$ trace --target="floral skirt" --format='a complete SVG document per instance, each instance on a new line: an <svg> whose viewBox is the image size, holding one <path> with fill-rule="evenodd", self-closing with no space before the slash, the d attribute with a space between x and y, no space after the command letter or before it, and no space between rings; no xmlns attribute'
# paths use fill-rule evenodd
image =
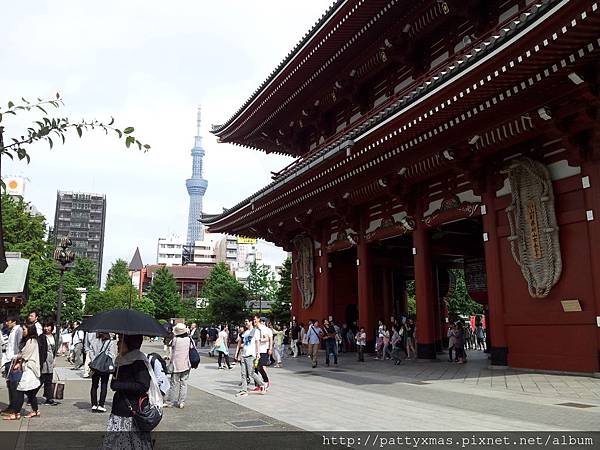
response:
<svg viewBox="0 0 600 450"><path fill-rule="evenodd" d="M110 414L107 426L107 432L104 437L101 449L124 450L148 450L152 449L152 444L150 432L143 432L139 431L132 417L123 417Z"/></svg>

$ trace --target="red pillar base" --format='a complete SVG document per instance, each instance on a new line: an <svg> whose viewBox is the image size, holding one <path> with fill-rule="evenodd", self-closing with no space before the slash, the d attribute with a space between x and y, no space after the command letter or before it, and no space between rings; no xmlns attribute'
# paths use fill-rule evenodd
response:
<svg viewBox="0 0 600 450"><path fill-rule="evenodd" d="M436 344L421 343L417 343L417 357L420 359L436 359L437 353L436 348Z"/></svg>
<svg viewBox="0 0 600 450"><path fill-rule="evenodd" d="M499 366L508 366L508 347L491 347L490 353L491 355L491 364Z"/></svg>

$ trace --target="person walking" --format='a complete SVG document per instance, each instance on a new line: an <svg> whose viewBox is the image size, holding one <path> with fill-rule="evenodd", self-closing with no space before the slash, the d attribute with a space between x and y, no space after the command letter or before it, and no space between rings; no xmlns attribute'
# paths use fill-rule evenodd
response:
<svg viewBox="0 0 600 450"><path fill-rule="evenodd" d="M475 333L477 341L477 350L485 351L485 332L481 323L478 323L476 327Z"/></svg>
<svg viewBox="0 0 600 450"><path fill-rule="evenodd" d="M306 355L308 351L308 337L304 323L300 323L300 332L299 351L300 355ZM312 322L309 322L309 327L311 323Z"/></svg>
<svg viewBox="0 0 600 450"><path fill-rule="evenodd" d="M264 382L266 383L265 390L270 389L270 381L265 368L269 363L270 357L273 352L273 337L272 330L266 326L267 319L264 317L260 317L256 315L253 320L253 325L257 328L259 335L259 354L257 358L258 362L255 362L255 371L261 375ZM259 391L260 385L255 387L255 391Z"/></svg>
<svg viewBox="0 0 600 450"><path fill-rule="evenodd" d="M92 412L102 413L106 412L105 405L108 383L110 375L110 371L102 371L98 369L90 369L92 381L90 393L92 408L91 406ZM93 362L99 356L104 354L111 358L114 361L116 355L113 352L110 334L106 333L87 333L90 334L95 334L93 343L88 354L89 359ZM100 397L98 401L97 392L100 384Z"/></svg>
<svg viewBox="0 0 600 450"><path fill-rule="evenodd" d="M184 408L184 404L187 396L187 381L189 377L191 366L189 358L189 351L192 343L189 337L189 331L183 323L177 323L173 329L173 338L171 354L171 363L172 367L171 380L171 386L167 398L167 402L164 407L173 407Z"/></svg>
<svg viewBox="0 0 600 450"><path fill-rule="evenodd" d="M37 329L34 323L28 323L22 326L22 349L14 363L12 370L16 372L20 371L22 374L17 386L13 413L4 417L3 420L19 420L21 417L20 413L26 396L33 411L26 415L27 418L39 417L41 415L38 408L37 395L40 385L41 366L40 361L40 351L38 341Z"/></svg>
<svg viewBox="0 0 600 450"><path fill-rule="evenodd" d="M301 329L297 322L294 320L291 327L291 342L292 358L298 358L299 354L300 334Z"/></svg>
<svg viewBox="0 0 600 450"><path fill-rule="evenodd" d="M240 364L241 386L240 390L235 397L244 397L248 396L248 386L251 376L254 381L261 395L266 393L267 386L263 379L253 368L259 363L260 353L260 333L258 329L254 327L251 319L246 319L243 333L240 336L240 344L236 350L236 358Z"/></svg>
<svg viewBox="0 0 600 450"><path fill-rule="evenodd" d="M465 361L465 348L464 350L465 342L465 334L463 325L460 321L456 323L455 334L455 341L454 345L456 352L457 363L462 365Z"/></svg>
<svg viewBox="0 0 600 450"><path fill-rule="evenodd" d="M356 334L356 344L357 348L358 360L360 362L364 362L364 352L366 345L367 337L366 332L364 327L361 327L359 331Z"/></svg>
<svg viewBox="0 0 600 450"><path fill-rule="evenodd" d="M74 322L74 330L72 335L73 355L73 360L74 366L71 370L76 370L80 369L83 365L83 359L84 341L85 335L84 331L79 329L79 322Z"/></svg>
<svg viewBox="0 0 600 450"><path fill-rule="evenodd" d="M53 373L55 361L56 345L54 335L54 324L51 322L46 322L43 326L44 336L47 342L47 353L45 362L41 366L41 370L40 381L43 386L43 395L45 398L44 404L54 406L61 404L53 399Z"/></svg>
<svg viewBox="0 0 600 450"><path fill-rule="evenodd" d="M192 323L190 327L190 337L192 340L195 346L198 347L198 343L200 340L200 332L197 328L197 324L196 323Z"/></svg>
<svg viewBox="0 0 600 450"><path fill-rule="evenodd" d="M319 321L315 320L313 323L309 323L309 328L307 332L308 348L308 352L312 362L312 368L316 368L318 363L318 352L320 345L321 337L323 336L323 332L319 325Z"/></svg>
<svg viewBox="0 0 600 450"><path fill-rule="evenodd" d="M201 346L202 348L206 346L207 338L207 331L205 327L203 327L200 332Z"/></svg>
<svg viewBox="0 0 600 450"><path fill-rule="evenodd" d="M83 368L83 378L90 378L90 363L93 361L94 355L97 355L99 350L99 345L103 344L98 340L97 333L92 332L85 333L84 344L85 362Z"/></svg>
<svg viewBox="0 0 600 450"><path fill-rule="evenodd" d="M455 328L453 324L450 324L447 332L448 342L449 362L453 362L454 361L453 357L453 353L454 351L456 357L455 344L456 340L455 335Z"/></svg>
<svg viewBox="0 0 600 450"><path fill-rule="evenodd" d="M11 380L10 371L19 353L19 349L22 339L23 328L19 324L19 320L18 316L9 316L5 322L5 324L9 331L9 335L7 340L6 347L2 355L2 364L7 375L6 382L8 392L9 402L8 406L0 414L9 416L20 412L15 410L16 392L18 382Z"/></svg>
<svg viewBox="0 0 600 450"><path fill-rule="evenodd" d="M407 359L416 359L415 340L414 338L415 334L415 327L413 319L408 319L404 325L404 333L403 333L406 345Z"/></svg>
<svg viewBox="0 0 600 450"><path fill-rule="evenodd" d="M106 450L110 449L123 448L141 450L152 450L152 444L149 432L140 431L133 418L133 408L137 408L141 400L147 396L150 388L151 376L148 369L146 356L140 350L144 337L140 335L120 335L118 347L119 353L115 360L116 370L110 385L111 389L115 392L113 398L111 411L107 425L107 431L101 448Z"/></svg>
<svg viewBox="0 0 600 450"><path fill-rule="evenodd" d="M215 349L218 354L218 369L225 369L225 365L222 364L223 358L226 365L229 370L233 369L232 368L229 359L229 331L227 325L221 325L217 338L215 342Z"/></svg>
<svg viewBox="0 0 600 450"><path fill-rule="evenodd" d="M382 359L387 360L391 359L391 351L390 342L391 340L390 333L386 325L383 325L384 334L383 335L383 340Z"/></svg>
<svg viewBox="0 0 600 450"><path fill-rule="evenodd" d="M325 344L326 361L326 365L329 366L330 364L330 355L333 355L334 359L334 364L337 365L338 361L337 333L335 327L333 323L326 319L323 321L323 325L324 335L323 340Z"/></svg>
<svg viewBox="0 0 600 450"><path fill-rule="evenodd" d="M283 351L283 340L286 332L279 327L280 326L276 326L270 329L273 334L274 338L273 355L275 359L275 368L280 368L282 365L282 359L284 354Z"/></svg>
<svg viewBox="0 0 600 450"><path fill-rule="evenodd" d="M390 343L392 350L391 355L394 360L394 364L397 365L401 364L402 340L402 335L401 337L399 326L396 324L392 326L392 335Z"/></svg>

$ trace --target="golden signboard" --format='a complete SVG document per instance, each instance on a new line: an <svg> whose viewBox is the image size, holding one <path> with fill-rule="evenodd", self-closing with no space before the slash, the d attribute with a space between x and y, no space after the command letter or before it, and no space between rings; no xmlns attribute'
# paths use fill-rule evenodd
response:
<svg viewBox="0 0 600 450"><path fill-rule="evenodd" d="M535 259L540 259L542 256L537 216L537 209L536 205L533 201L527 202L527 211L526 218L529 230L529 238L531 245L532 252Z"/></svg>
<svg viewBox="0 0 600 450"><path fill-rule="evenodd" d="M580 300L574 299L570 300L562 300L561 302L563 309L564 312L578 312L582 311L581 305L579 301Z"/></svg>
<svg viewBox="0 0 600 450"><path fill-rule="evenodd" d="M237 240L238 244L251 244L255 245L257 243L257 239L255 238L242 237L238 237Z"/></svg>

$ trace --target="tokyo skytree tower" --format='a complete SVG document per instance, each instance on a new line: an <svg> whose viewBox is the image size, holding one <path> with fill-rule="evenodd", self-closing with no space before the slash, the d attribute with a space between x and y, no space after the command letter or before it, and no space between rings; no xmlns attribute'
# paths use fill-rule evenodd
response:
<svg viewBox="0 0 600 450"><path fill-rule="evenodd" d="M190 199L188 221L187 237L186 241L187 245L193 245L195 241L203 240L203 226L199 221L202 213L203 205L203 197L207 188L207 182L202 175L202 160L205 152L202 146L202 139L200 135L201 115L201 110L198 106L197 117L197 133L195 137L195 144L191 151L193 159L192 174L191 178L186 180L186 186Z"/></svg>

